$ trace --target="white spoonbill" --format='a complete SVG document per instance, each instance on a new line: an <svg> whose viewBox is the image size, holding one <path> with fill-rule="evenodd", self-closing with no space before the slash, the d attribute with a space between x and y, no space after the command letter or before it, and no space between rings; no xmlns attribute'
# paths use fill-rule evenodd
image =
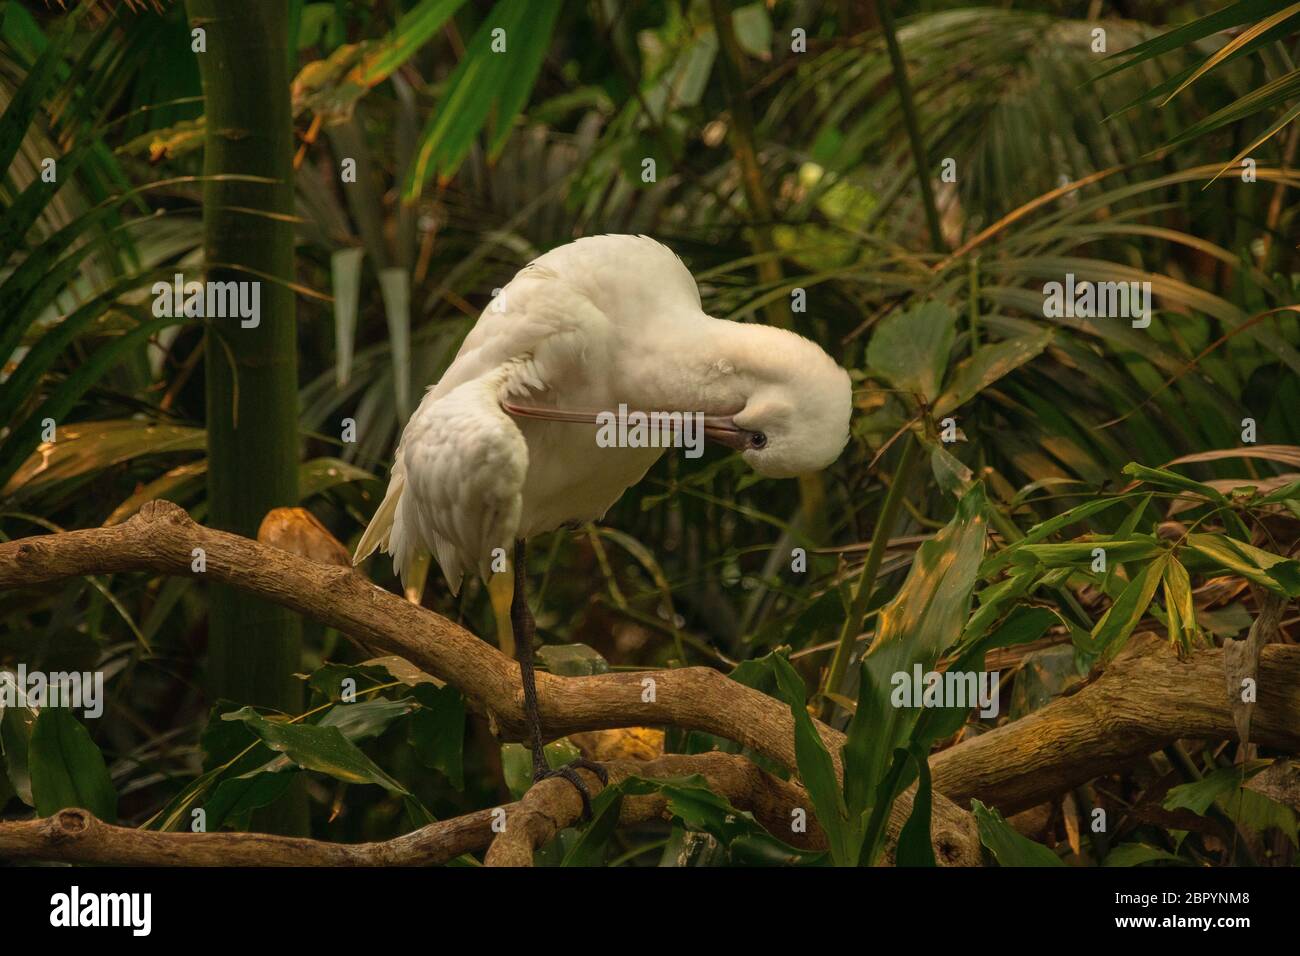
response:
<svg viewBox="0 0 1300 956"><path fill-rule="evenodd" d="M571 523L599 520L628 487L639 481L663 451L662 447L604 447L597 423L624 409L689 413L706 438L738 451L762 476L789 477L820 470L836 459L848 441L852 390L848 374L815 343L786 330L713 318L704 314L694 278L673 251L646 236L608 235L580 239L545 253L520 270L481 315L445 374L426 394L401 435L387 492L357 547L354 564L381 548L391 555L405 586L435 556L454 595L468 571L488 577L494 560L514 550L515 587L511 613L536 780L558 773L576 785L589 811L587 788L571 767L549 772L543 755L533 667L534 622L525 597L525 539ZM604 768L586 765L603 778Z"/></svg>

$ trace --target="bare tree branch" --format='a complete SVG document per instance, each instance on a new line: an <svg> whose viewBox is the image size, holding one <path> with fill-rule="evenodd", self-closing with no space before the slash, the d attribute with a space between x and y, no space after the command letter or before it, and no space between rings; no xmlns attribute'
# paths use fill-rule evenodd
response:
<svg viewBox="0 0 1300 956"><path fill-rule="evenodd" d="M1057 700L1038 711L931 756L933 787L962 806L973 796L1008 813L1022 810L1183 738L1234 739L1237 733L1232 702L1224 690L1224 650L1207 648L1180 661L1166 642L1152 635L1114 663L1095 681L1075 694ZM1258 699L1252 719L1251 738L1255 743L1293 753L1300 752L1300 647L1289 645L1264 646L1259 664Z"/></svg>
<svg viewBox="0 0 1300 956"><path fill-rule="evenodd" d="M309 866L343 867L437 865L491 845L488 861L490 865L532 865L532 853L581 816L581 803L573 787L560 780L546 780L531 789L523 802L478 811L450 820L435 823L384 842L347 845L307 839L238 832L201 833L148 831L107 824L83 809L64 809L50 817L27 821L0 823L0 858L16 861L53 861L98 864L166 866ZM743 757L718 752L694 756L670 755L651 761L620 760L607 764L613 782L635 775L648 778L701 775L714 792L726 797L736 808L752 812L763 825L789 843L804 849L825 849L825 836L810 813L806 833L792 830L792 810L809 806L807 795L800 787L767 774ZM626 797L620 811L620 825L626 826L662 817L667 801L658 795ZM592 790L598 793L602 786L592 775ZM969 847L978 861L978 846Z"/></svg>

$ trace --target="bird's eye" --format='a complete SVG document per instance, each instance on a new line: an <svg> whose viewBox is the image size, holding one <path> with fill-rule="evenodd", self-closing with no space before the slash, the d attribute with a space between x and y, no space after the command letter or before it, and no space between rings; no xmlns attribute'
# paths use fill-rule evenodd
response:
<svg viewBox="0 0 1300 956"><path fill-rule="evenodd" d="M761 449L765 447L767 443L767 436L761 432L753 432L750 437L749 443L752 448L757 449Z"/></svg>

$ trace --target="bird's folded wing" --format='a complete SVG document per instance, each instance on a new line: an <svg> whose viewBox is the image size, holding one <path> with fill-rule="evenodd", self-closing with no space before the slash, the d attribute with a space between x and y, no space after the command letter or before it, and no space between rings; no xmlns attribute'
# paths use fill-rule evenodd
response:
<svg viewBox="0 0 1300 956"><path fill-rule="evenodd" d="M464 383L442 397L426 396L403 433L388 492L357 552L364 557L363 548L382 544L394 558L395 570L405 578L422 553L435 556L455 594L465 573L477 569L486 579L495 559L507 559L518 529L528 457L526 441L515 423L501 408L500 397L505 375L492 374ZM386 534L382 522L390 524Z"/></svg>

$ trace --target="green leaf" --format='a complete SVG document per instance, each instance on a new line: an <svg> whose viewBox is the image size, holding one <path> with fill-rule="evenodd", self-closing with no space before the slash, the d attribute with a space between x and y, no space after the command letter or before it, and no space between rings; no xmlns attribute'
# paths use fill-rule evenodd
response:
<svg viewBox="0 0 1300 956"><path fill-rule="evenodd" d="M533 784L533 765L531 750L522 744L512 742L501 745L501 759L504 779L508 789L515 799L520 799ZM544 745L544 755L549 768L554 769L565 765L581 757L580 749L565 737Z"/></svg>
<svg viewBox="0 0 1300 956"><path fill-rule="evenodd" d="M1221 767L1207 774L1199 780L1173 787L1168 791L1162 806L1167 810L1187 809L1203 817L1216 801L1225 798L1239 788L1249 777L1262 770L1268 765L1266 761L1258 761L1247 767Z"/></svg>
<svg viewBox="0 0 1300 956"><path fill-rule="evenodd" d="M29 457L40 444L46 418L61 423L84 393L107 372L133 350L143 345L147 339L168 326L181 324L185 319L161 318L141 324L124 335L101 347L64 380L32 414L8 436L0 450L0 484L5 488L0 494L9 494L20 485L14 474L25 468L30 469L40 467Z"/></svg>
<svg viewBox="0 0 1300 956"><path fill-rule="evenodd" d="M77 25L86 8L82 6L64 15L52 41L48 44L28 71L23 81L9 97L7 106L0 118L0 169L9 170L32 122L45 102L49 101L57 83L65 49L77 30Z"/></svg>
<svg viewBox="0 0 1300 956"><path fill-rule="evenodd" d="M261 716L250 706L223 716L223 720L240 720L273 751L283 754L300 767L322 773L349 783L378 785L393 793L407 795L407 790L378 767L336 727L271 720Z"/></svg>
<svg viewBox="0 0 1300 956"><path fill-rule="evenodd" d="M617 828L624 793L616 787L606 787L593 799L592 818L569 848L560 865L564 867L597 867L604 863L607 844Z"/></svg>
<svg viewBox="0 0 1300 956"><path fill-rule="evenodd" d="M418 197L424 184L436 171L442 178L453 175L469 151L476 134L484 126L493 109L497 110L494 139L500 139L525 101L541 63L544 54L559 7L559 0L499 0L476 31L420 138L418 150L402 195L407 202ZM504 29L506 51L496 53L492 48L493 32Z"/></svg>
<svg viewBox="0 0 1300 956"><path fill-rule="evenodd" d="M510 53L513 62L504 84L497 97L494 127L489 140L488 155L493 161L499 157L510 135L516 118L527 102L551 42L554 26L562 5L559 0L529 0L520 27L514 34L516 46Z"/></svg>
<svg viewBox="0 0 1300 956"><path fill-rule="evenodd" d="M940 390L954 340L956 315L944 302L930 301L905 311L892 314L881 321L873 334L867 349L867 364L871 373L884 379L894 388L919 396L932 404Z"/></svg>
<svg viewBox="0 0 1300 956"><path fill-rule="evenodd" d="M1053 330L1049 328L1041 332L981 347L976 354L957 365L949 379L948 387L934 402L933 415L937 418L946 415L972 399L984 389L1017 368L1030 361L1041 353L1052 340Z"/></svg>
<svg viewBox="0 0 1300 956"><path fill-rule="evenodd" d="M1187 570L1177 559L1171 556L1166 565L1163 582L1168 630L1170 641L1186 651L1190 651L1199 632L1197 627L1190 580Z"/></svg>
<svg viewBox="0 0 1300 956"><path fill-rule="evenodd" d="M551 673L563 676L589 676L609 672L609 666L605 658L588 645L579 643L564 645L543 645L538 650L538 655Z"/></svg>
<svg viewBox="0 0 1300 956"><path fill-rule="evenodd" d="M411 370L410 345L411 332L410 297L410 275L407 269L400 267L381 268L379 275L380 288L388 329L395 402L399 421L409 418L411 408L410 388Z"/></svg>
<svg viewBox="0 0 1300 956"><path fill-rule="evenodd" d="M375 481L375 476L370 472L337 458L329 457L321 457L302 463L299 467L299 500L303 501L332 487L350 482L367 481Z"/></svg>
<svg viewBox="0 0 1300 956"><path fill-rule="evenodd" d="M1098 79L1187 45L1203 38L1252 20L1277 12L1277 0L1241 0L1235 3L1125 50L1112 54L1112 58L1123 58L1123 62L1098 75Z"/></svg>
<svg viewBox="0 0 1300 956"><path fill-rule="evenodd" d="M1194 534L1187 535L1187 546L1215 566L1227 569L1271 590L1293 597L1300 596L1300 561L1271 553L1241 541L1219 534Z"/></svg>
<svg viewBox="0 0 1300 956"><path fill-rule="evenodd" d="M464 700L459 691L450 685L438 689L430 684L421 684L413 690L422 707L410 718L408 726L408 741L423 764L444 774L457 790L464 790L463 752L466 718Z"/></svg>
<svg viewBox="0 0 1300 956"><path fill-rule="evenodd" d="M106 420L58 426L55 440L48 449L29 458L16 473L0 495L13 495L20 489L28 491L52 482L78 477L145 454L200 450L205 447L206 437L203 429L133 420Z"/></svg>
<svg viewBox="0 0 1300 956"><path fill-rule="evenodd" d="M1023 836L1006 823L997 810L986 806L978 800L972 800L972 811L976 819L982 845L989 849L1001 867L1057 867L1066 865L1050 849Z"/></svg>
<svg viewBox="0 0 1300 956"><path fill-rule="evenodd" d="M394 29L382 41L369 51L359 69L361 82L367 86L374 86L387 77L426 44L461 7L466 0L423 0L402 15Z"/></svg>
<svg viewBox="0 0 1300 956"><path fill-rule="evenodd" d="M1171 556L1167 551L1136 573L1093 629L1089 651L1093 653L1104 653L1111 658L1124 646L1149 606Z"/></svg>
<svg viewBox="0 0 1300 956"><path fill-rule="evenodd" d="M806 707L806 688L799 675L784 657L775 654L771 658L782 697L790 707L795 726L795 746L799 775L812 800L817 818L827 835L833 858L837 865L850 866L856 864L858 848L856 840L858 829L849 818L831 756Z"/></svg>
<svg viewBox="0 0 1300 956"><path fill-rule="evenodd" d="M32 726L37 714L28 707L0 707L0 754L3 758L7 778L15 793L24 804L34 807L29 766L29 744Z"/></svg>
<svg viewBox="0 0 1300 956"><path fill-rule="evenodd" d="M1154 862L1167 862L1182 865L1192 865L1187 861L1168 851L1142 843L1128 843L1116 847L1108 853L1103 863L1104 867L1131 867Z"/></svg>
<svg viewBox="0 0 1300 956"><path fill-rule="evenodd" d="M912 812L900 832L896 852L896 865L933 867L937 865L934 853L931 832L932 798L931 778L927 755L918 748L911 754L919 773L919 781Z"/></svg>
<svg viewBox="0 0 1300 956"><path fill-rule="evenodd" d="M84 808L106 822L115 824L117 817L117 796L102 755L85 728L66 707L45 707L40 712L33 727L28 752L32 791L37 812L42 816L49 816L61 809L72 807Z"/></svg>
<svg viewBox="0 0 1300 956"><path fill-rule="evenodd" d="M652 778L629 777L616 787L629 796L662 793L667 800L667 812L690 830L708 833L732 851L733 863L754 862L767 865L780 864L792 865L818 862L825 855L796 849L766 831L750 813L739 810L708 788L707 781L698 774L681 778Z"/></svg>
<svg viewBox="0 0 1300 956"><path fill-rule="evenodd" d="M733 27L738 44L742 50L752 56L761 58L770 57L773 32L771 18L764 4L757 1L735 9L732 14Z"/></svg>
<svg viewBox="0 0 1300 956"><path fill-rule="evenodd" d="M1057 544L1032 544L1016 547L1013 557L1013 563L1022 566L1033 563L1046 568L1089 567L1094 560L1093 551L1098 548L1105 550L1107 566L1155 558L1165 551L1164 546L1153 536L1137 536L1126 538L1107 536L1097 536L1086 540Z"/></svg>
<svg viewBox="0 0 1300 956"><path fill-rule="evenodd" d="M360 295L361 274L364 251L361 247L347 247L333 252L331 256L331 284L333 292L333 309L335 326L336 384L338 388L343 389L350 380Z"/></svg>

